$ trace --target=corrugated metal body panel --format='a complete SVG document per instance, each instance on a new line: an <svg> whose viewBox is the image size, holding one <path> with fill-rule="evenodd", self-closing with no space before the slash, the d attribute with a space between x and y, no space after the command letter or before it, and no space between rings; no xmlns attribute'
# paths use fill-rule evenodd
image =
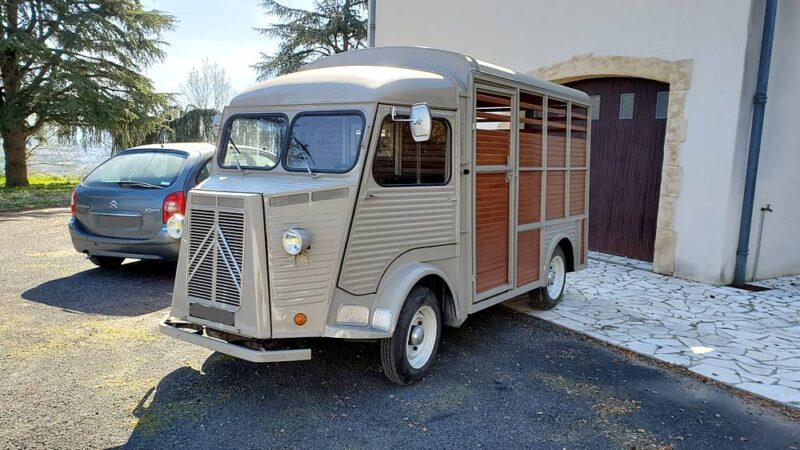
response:
<svg viewBox="0 0 800 450"><path fill-rule="evenodd" d="M278 207L267 207L267 242L269 254L269 272L272 306L276 308L294 305L328 302L334 285L337 266L346 225L349 202L347 198L333 200L326 200L316 205L312 202ZM293 227L303 228L311 234L311 246L309 250L297 258L286 253L282 245L282 238L285 231Z"/></svg>
<svg viewBox="0 0 800 450"><path fill-rule="evenodd" d="M554 225L545 226L544 236L545 242L545 249L548 249L553 244L553 240L557 238L566 236L571 242L574 247L577 247L581 241L580 233L581 221L575 220L565 222ZM544 258L550 258L549 253ZM573 248L574 251L577 248Z"/></svg>
<svg viewBox="0 0 800 450"><path fill-rule="evenodd" d="M454 186L426 186L422 187L393 187L370 190L366 198L359 199L352 225L338 286L352 294L361 295L375 292L382 275L392 261L406 251L417 248L456 243L457 238L456 219L456 195Z"/></svg>
<svg viewBox="0 0 800 450"><path fill-rule="evenodd" d="M540 256L541 252L540 245L540 229L524 231L518 233L517 242L517 268L516 283L518 287L538 280L540 269Z"/></svg>

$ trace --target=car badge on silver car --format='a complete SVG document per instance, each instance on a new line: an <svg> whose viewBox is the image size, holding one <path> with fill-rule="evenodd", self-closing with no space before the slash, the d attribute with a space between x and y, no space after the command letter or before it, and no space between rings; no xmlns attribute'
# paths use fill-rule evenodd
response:
<svg viewBox="0 0 800 450"><path fill-rule="evenodd" d="M111 209L116 209L118 208L118 204L116 200L113 200L109 203L108 207Z"/></svg>

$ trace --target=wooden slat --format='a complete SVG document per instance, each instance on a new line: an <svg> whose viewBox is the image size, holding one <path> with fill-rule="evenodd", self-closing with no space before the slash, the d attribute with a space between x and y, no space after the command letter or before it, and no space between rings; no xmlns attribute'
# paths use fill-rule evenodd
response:
<svg viewBox="0 0 800 450"><path fill-rule="evenodd" d="M570 215L579 215L585 213L586 173L584 170L574 170L570 172Z"/></svg>
<svg viewBox="0 0 800 450"><path fill-rule="evenodd" d="M517 287L539 280L540 262L540 229L535 229L518 233L517 242L517 269L516 273L517 283Z"/></svg>
<svg viewBox="0 0 800 450"><path fill-rule="evenodd" d="M503 106L511 106L511 99L508 97L495 96L490 94L478 93L476 96L476 100L479 102L489 103L494 105Z"/></svg>
<svg viewBox="0 0 800 450"><path fill-rule="evenodd" d="M476 135L476 164L481 165L506 165L508 161L508 157L510 149L510 131L506 130L477 130Z"/></svg>
<svg viewBox="0 0 800 450"><path fill-rule="evenodd" d="M535 223L541 221L541 186L542 172L519 172L518 219L518 224L522 224Z"/></svg>
<svg viewBox="0 0 800 450"><path fill-rule="evenodd" d="M570 166L575 167L586 167L586 138L584 134L583 138L571 138L570 159Z"/></svg>
<svg viewBox="0 0 800 450"><path fill-rule="evenodd" d="M547 153L547 167L565 167L566 163L566 139L562 136L558 136L548 135L547 142L548 142Z"/></svg>
<svg viewBox="0 0 800 450"><path fill-rule="evenodd" d="M476 246L476 292L480 293L508 283L508 271L509 201L509 185L505 179L505 173L477 173L476 178L476 230L475 234Z"/></svg>
<svg viewBox="0 0 800 450"><path fill-rule="evenodd" d="M510 116L506 115L490 113L489 112L477 111L476 114L477 118L487 119L493 122L503 122L505 123L510 122Z"/></svg>
<svg viewBox="0 0 800 450"><path fill-rule="evenodd" d="M519 136L520 140L519 145L519 162L521 167L542 167L542 136L541 131L537 132L521 132Z"/></svg>
<svg viewBox="0 0 800 450"><path fill-rule="evenodd" d="M565 171L547 171L546 204L545 208L546 210L545 216L547 220L563 218L565 213Z"/></svg>

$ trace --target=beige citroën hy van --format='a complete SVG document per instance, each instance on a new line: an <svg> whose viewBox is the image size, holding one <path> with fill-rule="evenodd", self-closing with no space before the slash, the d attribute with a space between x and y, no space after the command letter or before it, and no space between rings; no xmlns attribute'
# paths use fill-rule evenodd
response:
<svg viewBox="0 0 800 450"><path fill-rule="evenodd" d="M374 48L339 54L308 65L298 72L267 81L235 97L223 112L213 175L188 195L186 217L172 222L172 232L183 235L171 311L160 327L165 334L249 361L269 362L311 359L311 351L296 338L327 337L379 341L385 375L394 382L404 385L420 379L433 362L443 326L460 326L470 314L528 292L535 307L553 308L563 296L566 273L585 267L587 248L589 141L589 98L586 94L455 53L423 48Z"/></svg>

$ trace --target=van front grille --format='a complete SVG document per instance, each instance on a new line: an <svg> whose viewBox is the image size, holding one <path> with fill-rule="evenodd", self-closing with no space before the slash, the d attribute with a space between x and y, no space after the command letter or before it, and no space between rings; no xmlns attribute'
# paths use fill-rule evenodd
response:
<svg viewBox="0 0 800 450"><path fill-rule="evenodd" d="M188 241L189 239L187 296L197 299L221 303L238 307L241 301L245 218L242 211L218 210L204 207L191 209L188 214Z"/></svg>

